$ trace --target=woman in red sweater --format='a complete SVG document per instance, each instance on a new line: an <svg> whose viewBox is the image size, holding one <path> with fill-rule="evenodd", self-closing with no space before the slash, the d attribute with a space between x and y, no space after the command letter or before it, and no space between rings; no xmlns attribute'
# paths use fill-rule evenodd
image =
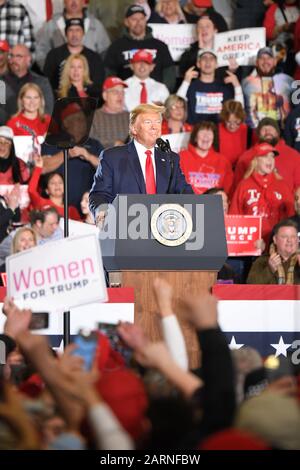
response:
<svg viewBox="0 0 300 470"><path fill-rule="evenodd" d="M51 117L45 113L45 102L43 94L39 86L33 83L27 83L19 90L18 101L18 112L7 122L7 126L12 128L15 136L28 136L32 135L39 136L44 136L47 132Z"/></svg>
<svg viewBox="0 0 300 470"><path fill-rule="evenodd" d="M275 169L275 162L274 157L278 155L278 151L269 144L264 142L257 145L255 151L255 156L250 165L243 179L239 184L233 195L230 207L229 214L253 215L262 217L262 237L267 245L273 226L283 219L294 215L294 200L293 195L286 183L282 179Z"/></svg>
<svg viewBox="0 0 300 470"><path fill-rule="evenodd" d="M55 172L49 174L47 180L46 191L48 198L42 197L38 190L39 182L43 167L43 158L39 154L35 154L34 158L35 166L29 183L28 190L32 205L34 209L42 210L46 207L52 206L56 209L60 216L64 217L64 203L63 199L64 193L64 182L62 177L59 173ZM73 206L69 206L68 213L70 219L81 220L78 210Z"/></svg>
<svg viewBox="0 0 300 470"><path fill-rule="evenodd" d="M229 100L224 102L220 116L221 121L218 126L218 142L219 150L230 162L233 168L234 168L238 159L247 149L250 145L251 137L251 131L244 122L246 114L240 102Z"/></svg>
<svg viewBox="0 0 300 470"><path fill-rule="evenodd" d="M185 132L191 132L193 126L186 122L187 116L187 106L186 101L182 98L176 95L170 95L165 102L165 106L166 110L164 116L162 124L162 134L169 134Z"/></svg>
<svg viewBox="0 0 300 470"><path fill-rule="evenodd" d="M195 125L191 134L190 141L188 149L180 152L180 165L188 183L191 185L196 194L201 194L211 188L217 187L218 188L223 187L226 193L229 194L233 180L233 174L231 166L227 158L213 149L213 145L216 128L214 123L203 121Z"/></svg>

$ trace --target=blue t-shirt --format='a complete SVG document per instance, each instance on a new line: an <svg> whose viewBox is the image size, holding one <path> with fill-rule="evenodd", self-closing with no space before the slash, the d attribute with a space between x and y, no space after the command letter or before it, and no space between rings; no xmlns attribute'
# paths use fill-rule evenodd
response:
<svg viewBox="0 0 300 470"><path fill-rule="evenodd" d="M215 81L211 83L206 83L197 79L192 82L187 91L188 107L188 122L193 125L202 121L208 121L219 122L219 115L221 111L223 102L234 98L234 94L233 87L218 81Z"/></svg>

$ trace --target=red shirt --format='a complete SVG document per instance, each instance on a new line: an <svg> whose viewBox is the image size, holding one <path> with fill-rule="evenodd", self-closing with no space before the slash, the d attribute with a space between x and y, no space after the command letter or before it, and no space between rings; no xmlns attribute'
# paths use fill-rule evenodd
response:
<svg viewBox="0 0 300 470"><path fill-rule="evenodd" d="M30 136L31 134L26 129L22 128L22 125L26 126L33 130L34 133L38 136L44 136L47 132L50 122L51 118L49 115L45 115L45 119L43 123L39 117L33 119L29 119L25 117L22 113L21 113L16 116L11 118L6 124L8 126L12 128L15 136Z"/></svg>
<svg viewBox="0 0 300 470"><path fill-rule="evenodd" d="M232 166L234 166L239 157L246 151L247 147L248 128L246 124L242 123L239 127L236 132L231 132L227 130L226 126L221 122L218 126L219 138L219 147L220 153L228 159Z"/></svg>
<svg viewBox="0 0 300 470"><path fill-rule="evenodd" d="M6 172L0 172L0 185L3 184L3 185L14 184L17 182L13 180L12 167L10 166ZM21 179L21 183L26 183L30 177L30 173L28 168L24 161L16 157L19 163L20 169Z"/></svg>
<svg viewBox="0 0 300 470"><path fill-rule="evenodd" d="M206 157L202 158L196 151L195 147L189 144L188 149L180 152L180 165L188 183L191 185L196 194L201 194L211 188L223 188L227 194L230 191L233 179L233 173L229 161L221 154L211 148Z"/></svg>
<svg viewBox="0 0 300 470"><path fill-rule="evenodd" d="M50 206L55 208L62 218L64 215L64 206L58 206L53 202L52 202L50 198L44 198L39 194L38 189L39 180L42 172L42 168L35 167L28 187L28 191L31 201L32 205L34 209L42 210L46 207ZM76 207L70 205L68 209L68 214L70 219L77 220L81 220L79 213Z"/></svg>
<svg viewBox="0 0 300 470"><path fill-rule="evenodd" d="M293 191L300 185L300 156L298 152L286 144L282 138L275 147L278 150L279 154L275 159L276 168L289 188ZM239 159L236 166L234 174L234 182L233 189L237 188L238 183L242 180L247 169L251 161L255 155L254 147L252 147L244 153Z"/></svg>
<svg viewBox="0 0 300 470"><path fill-rule="evenodd" d="M281 220L295 214L294 205L294 200L292 192L283 180L278 180L272 172L270 175L261 175L255 172L251 176L241 181L235 191L230 205L229 214L251 215L262 216L262 236L268 245L268 239L273 227Z"/></svg>

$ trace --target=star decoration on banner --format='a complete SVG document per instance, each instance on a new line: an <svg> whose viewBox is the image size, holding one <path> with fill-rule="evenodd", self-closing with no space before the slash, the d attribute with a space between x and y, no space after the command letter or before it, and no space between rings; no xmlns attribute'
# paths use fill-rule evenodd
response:
<svg viewBox="0 0 300 470"><path fill-rule="evenodd" d="M287 349L292 345L290 344L285 344L281 335L278 344L269 344L275 349L276 349L275 357L277 357L281 355L287 357Z"/></svg>
<svg viewBox="0 0 300 470"><path fill-rule="evenodd" d="M237 344L235 338L235 336L232 336L231 342L230 342L229 347L232 351L233 350L239 349L244 346L244 344Z"/></svg>

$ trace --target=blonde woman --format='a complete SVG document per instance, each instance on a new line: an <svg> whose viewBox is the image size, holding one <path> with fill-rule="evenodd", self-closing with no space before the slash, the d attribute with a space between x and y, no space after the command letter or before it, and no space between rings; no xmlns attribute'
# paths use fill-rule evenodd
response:
<svg viewBox="0 0 300 470"><path fill-rule="evenodd" d="M100 85L96 88L90 78L89 66L86 57L81 54L71 54L65 62L62 72L59 86L58 95L60 98L67 97L78 97L85 98L90 96L99 98L100 94Z"/></svg>
<svg viewBox="0 0 300 470"><path fill-rule="evenodd" d="M13 130L15 136L27 135L44 136L47 132L50 121L50 116L45 113L45 101L43 93L39 86L33 83L26 83L19 91L17 103L18 109L17 113L7 122L7 126Z"/></svg>
<svg viewBox="0 0 300 470"><path fill-rule="evenodd" d="M150 15L149 23L160 23L177 24L186 23L186 19L184 14L181 8L179 0L157 0L155 11Z"/></svg>
<svg viewBox="0 0 300 470"><path fill-rule="evenodd" d="M229 213L234 214L262 216L262 237L267 245L273 226L283 219L294 215L294 201L292 192L275 169L275 158L278 154L278 151L268 143L264 142L256 145L255 154L244 177L237 187L233 195Z"/></svg>
<svg viewBox="0 0 300 470"><path fill-rule="evenodd" d="M37 245L37 240L36 235L34 231L31 227L25 226L20 228L16 231L16 232L12 242L12 246L11 253L13 254L21 252L28 249L32 248Z"/></svg>

